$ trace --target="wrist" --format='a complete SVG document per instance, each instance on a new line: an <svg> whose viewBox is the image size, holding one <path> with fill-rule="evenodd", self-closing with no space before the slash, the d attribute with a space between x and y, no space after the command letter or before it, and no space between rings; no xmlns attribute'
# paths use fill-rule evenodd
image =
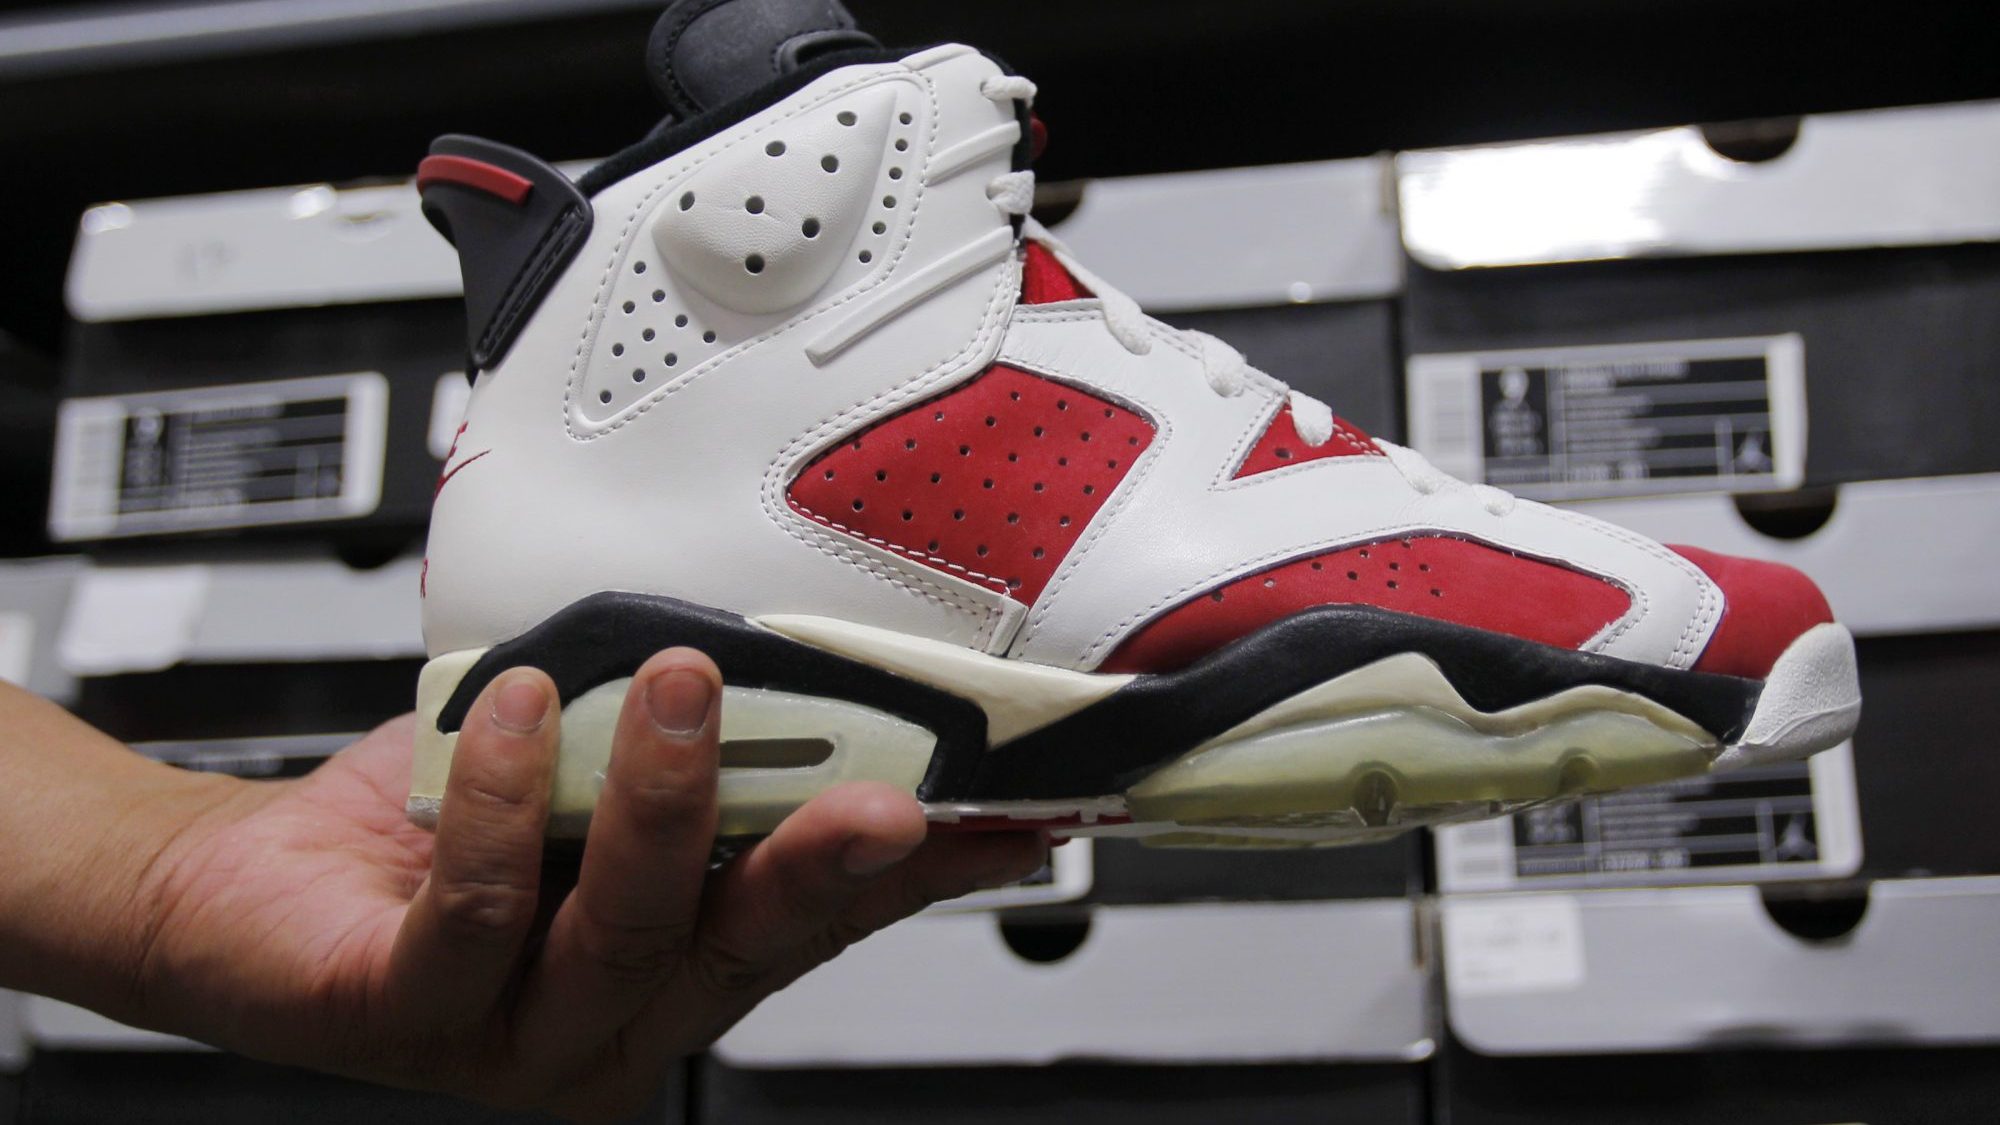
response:
<svg viewBox="0 0 2000 1125"><path fill-rule="evenodd" d="M169 873L230 817L248 785L228 777L190 773L144 759L50 704L0 685L0 790L16 796L0 805L0 839L8 853L0 868L0 985L74 1002L129 1022L144 1022L145 973L155 939L166 919Z"/></svg>

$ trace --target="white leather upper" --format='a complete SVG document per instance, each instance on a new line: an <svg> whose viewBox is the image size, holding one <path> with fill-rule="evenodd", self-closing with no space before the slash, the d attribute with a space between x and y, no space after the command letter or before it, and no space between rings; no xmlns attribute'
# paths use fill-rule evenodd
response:
<svg viewBox="0 0 2000 1125"><path fill-rule="evenodd" d="M1721 594L1698 568L1672 551L1617 528L1538 504L1518 502L1504 515L1493 515L1468 487L1421 494L1385 458L1352 456L1316 460L1235 480L1230 478L1284 401L1280 386L1260 377L1233 398L1219 395L1202 380L1199 355L1167 327L1155 324L1155 347L1142 357L1126 351L1105 329L1094 300L1023 308L1016 312L1000 357L1006 363L1068 381L1135 408L1157 420L1158 435L1035 604L1014 650L1021 658L1092 667L1147 621L1208 588L1298 557L1413 533L1445 532L1599 575L1628 590L1632 608L1585 645L1589 651L1683 668L1693 665L1721 613Z"/></svg>
<svg viewBox="0 0 2000 1125"><path fill-rule="evenodd" d="M1134 356L1106 330L1099 301L1015 308L1020 278L1010 216L987 195L987 184L1007 173L1018 128L1012 105L980 92L999 68L969 47L939 47L894 64L838 69L755 117L600 192L591 237L498 368L478 377L451 477L435 504L429 550L424 632L433 656L512 638L574 601L603 589L655 593L750 616L794 614L837 618L1061 667L1091 669L1150 618L1210 586L1298 556L1410 532L1441 531L1599 574L1631 593L1631 610L1589 642L1589 650L1681 668L1692 666L1721 614L1721 593L1697 568L1665 548L1589 519L1524 502L1496 517L1464 487L1421 494L1383 457L1333 457L1233 481L1230 476L1284 400L1283 388L1259 374L1228 398L1203 379L1199 349L1159 324L1149 353ZM795 514L784 494L802 465L847 436L984 371L996 358L1126 404L1152 418L1159 432L1032 607Z"/></svg>

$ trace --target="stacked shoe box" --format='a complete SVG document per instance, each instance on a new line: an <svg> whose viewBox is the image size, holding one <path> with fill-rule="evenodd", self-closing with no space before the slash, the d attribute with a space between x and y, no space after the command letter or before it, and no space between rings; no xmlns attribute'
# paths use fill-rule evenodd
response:
<svg viewBox="0 0 2000 1125"><path fill-rule="evenodd" d="M329 737L356 732L406 709L418 657L419 552L434 482L466 400L456 257L425 221L412 185L387 182L340 188L324 184L95 206L82 216L65 294L72 319L64 356L48 526L52 538L91 553L63 632L60 659L83 680L79 712L113 734L210 767L297 773ZM281 737L305 740L255 749L236 741L205 757L200 740Z"/></svg>
<svg viewBox="0 0 2000 1125"><path fill-rule="evenodd" d="M463 385L455 261L424 222L409 184L380 184L342 190L326 184L96 206L82 216L65 292L71 318L62 369L47 530L54 541L87 552L56 642L55 659L79 684L74 710L85 720L147 753L185 766L266 777L302 774L352 735L406 709L422 649L416 622L419 547L438 461L430 451L433 414L458 406L449 388ZM186 1045L122 1028L60 1004L31 1002L31 1034L46 1049L124 1049Z"/></svg>
<svg viewBox="0 0 2000 1125"><path fill-rule="evenodd" d="M2000 455L1987 438L2000 416L1991 367L2000 356L2000 104L1969 104L1403 155L1398 162L1405 244L1413 260L1405 315L1411 442L1448 471L1575 507L1658 539L1783 561L1811 573L1858 637L1864 712L1854 743L1802 765L1776 766L1439 833L1440 943L1451 1042L1438 1068L1440 1112L1459 1122L1521 1120L1664 1121L1832 1119L1940 1117L2000 1098L2000 992L1987 937L2000 919L2000 859L1985 811L2000 780L1991 685L2000 667L2000 606L1986 560L2000 540Z"/></svg>
<svg viewBox="0 0 2000 1125"><path fill-rule="evenodd" d="M1072 1119L1119 1121L1422 1120L1426 1060L1434 1043L1430 980L1414 896L1421 883L1420 840L1410 837L1336 850L1179 850L1108 837L1058 847L1052 877L1037 887L1004 891L911 921L872 937L764 1004L718 1044L697 1083L702 1119L717 1122ZM1255 364L1321 397L1363 428L1394 433L1398 373L1394 345L1401 264L1384 159L1096 181L1045 189L1038 214L1096 272L1166 321L1223 335Z"/></svg>
<svg viewBox="0 0 2000 1125"><path fill-rule="evenodd" d="M74 323L66 344L49 528L62 543L310 540L365 559L389 557L416 547L427 517L432 484L463 400L462 318L456 258L422 218L416 193L406 183L343 189L323 185L97 206L83 216L66 292Z"/></svg>
<svg viewBox="0 0 2000 1125"><path fill-rule="evenodd" d="M457 259L423 219L411 184L383 183L343 189L323 185L98 206L84 215L68 282L71 328L63 366L48 525L51 538L88 553L61 571L62 598L33 592L37 688L141 752L182 767L263 779L299 776L376 724L410 709L423 650L419 628L420 549L433 486L463 409L465 382ZM387 1113L450 1121L510 1119L457 1100L400 1093L251 1062L129 1027L48 998L21 997L0 1006L0 1055L23 1063L23 1104L80 1107L108 1117L132 1117L145 1099L149 1118L199 1120L292 1116L304 1102L341 1118ZM675 1082L646 1120L679 1120L685 1091ZM0 573L0 620L23 583Z"/></svg>

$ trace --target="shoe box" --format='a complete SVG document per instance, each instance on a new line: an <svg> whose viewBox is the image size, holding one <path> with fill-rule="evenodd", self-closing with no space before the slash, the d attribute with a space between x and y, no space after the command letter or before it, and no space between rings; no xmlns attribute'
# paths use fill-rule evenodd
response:
<svg viewBox="0 0 2000 1125"><path fill-rule="evenodd" d="M101 205L84 212L65 289L71 318L62 366L48 526L52 539L65 544L176 540L325 540L356 556L379 560L419 544L434 486L468 394L457 257L422 217L418 195L408 182L344 187L317 185Z"/></svg>
<svg viewBox="0 0 2000 1125"><path fill-rule="evenodd" d="M1985 437L2000 420L2000 384L1989 377L2000 329L2000 103L1973 103L1406 154L1397 158L1404 239L1411 262L1404 320L1410 442L1448 472L1578 508L1655 538L1788 562L1815 576L1843 620L1870 634L2000 627L2000 593L1985 578L1985 549L2000 538L2000 450Z"/></svg>
<svg viewBox="0 0 2000 1125"><path fill-rule="evenodd" d="M1210 332L1243 352L1253 365L1322 400L1362 430L1399 439L1397 317L1404 267L1398 244L1392 163L1385 157L1116 178L1048 185L1039 191L1036 214L1093 271L1138 301L1150 313L1176 326Z"/></svg>
<svg viewBox="0 0 2000 1125"><path fill-rule="evenodd" d="M874 935L770 999L720 1040L696 1072L696 1114L704 1122L1069 1120L1083 1116L1112 1122L1349 1120L1423 1122L1426 1063L1434 1043L1431 986L1415 912L1407 899L1339 902L1219 902L1108 906L1073 913L1050 907L927 913Z"/></svg>
<svg viewBox="0 0 2000 1125"><path fill-rule="evenodd" d="M2000 539L2000 464L1984 434L2000 416L1990 365L1999 354L2000 106L1973 104L1422 153L1399 157L1399 190L1410 269L1404 315L1411 442L1447 470L1577 508L1657 538L1786 562L1812 574L1856 635L1865 710L1853 742L1811 760L1570 804L1436 834L1438 938L1448 1044L1436 1067L1441 1121L1561 1120L1564 1106L1605 1121L1928 1119L1970 1099L2000 1102L2000 990L1985 939L2000 919L2000 849L1984 826L2000 763L1990 751L2000 716L1988 686L2000 670L2000 604L1984 563ZM1901 1067L1939 1080L1919 1094L1894 1078ZM1560 1072L1565 1090L1536 1091Z"/></svg>

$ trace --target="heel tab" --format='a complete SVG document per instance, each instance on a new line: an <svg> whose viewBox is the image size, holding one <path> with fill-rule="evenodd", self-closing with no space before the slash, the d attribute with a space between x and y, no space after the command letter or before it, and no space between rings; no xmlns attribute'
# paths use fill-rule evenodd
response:
<svg viewBox="0 0 2000 1125"><path fill-rule="evenodd" d="M470 136L450 135L437 140L419 167L417 184L426 218L459 252L467 315L469 359L475 372L495 365L504 356L551 286L577 254L593 227L594 209L577 185L549 164L521 150Z"/></svg>

